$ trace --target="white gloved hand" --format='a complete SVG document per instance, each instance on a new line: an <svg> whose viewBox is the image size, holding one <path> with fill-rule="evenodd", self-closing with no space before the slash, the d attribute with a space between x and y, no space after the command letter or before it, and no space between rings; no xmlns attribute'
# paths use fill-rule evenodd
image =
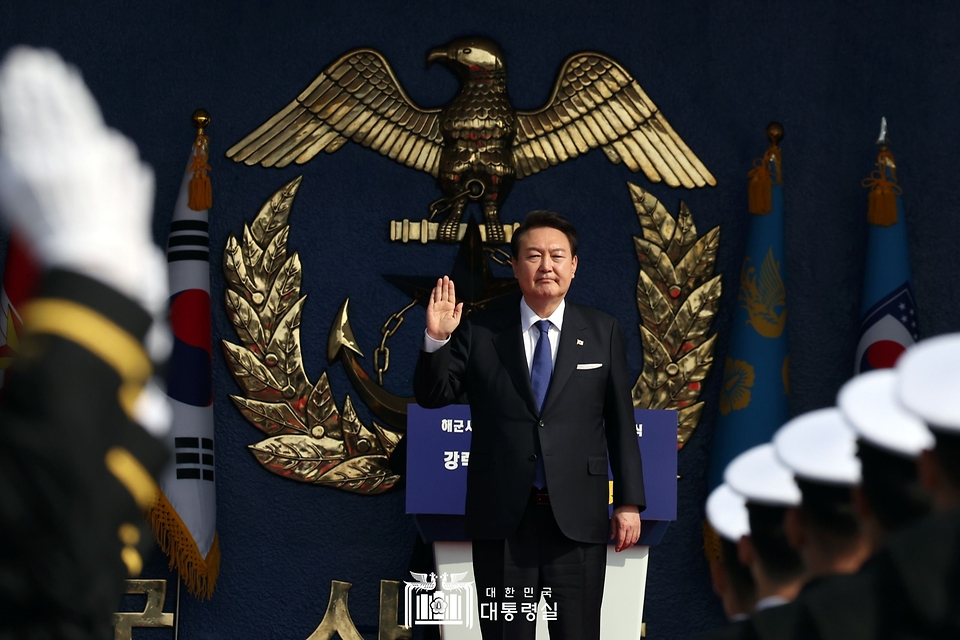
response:
<svg viewBox="0 0 960 640"><path fill-rule="evenodd" d="M27 240L37 258L48 268L58 267L73 270L95 278L121 291L154 313L160 310L168 297L164 255L152 241L151 224L154 183L152 170L140 160L136 146L120 133L105 126L98 106L78 72L52 51L17 47L9 52L0 69L0 210Z"/></svg>

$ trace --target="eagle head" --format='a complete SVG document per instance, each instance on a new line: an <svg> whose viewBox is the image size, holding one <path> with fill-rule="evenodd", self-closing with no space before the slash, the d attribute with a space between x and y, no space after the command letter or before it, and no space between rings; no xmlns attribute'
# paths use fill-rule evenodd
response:
<svg viewBox="0 0 960 640"><path fill-rule="evenodd" d="M478 37L467 37L454 40L447 45L430 51L427 58L428 63L441 62L452 68L460 77L468 77L473 73L479 71L487 72L504 69L503 56L501 49L495 42L486 38Z"/></svg>

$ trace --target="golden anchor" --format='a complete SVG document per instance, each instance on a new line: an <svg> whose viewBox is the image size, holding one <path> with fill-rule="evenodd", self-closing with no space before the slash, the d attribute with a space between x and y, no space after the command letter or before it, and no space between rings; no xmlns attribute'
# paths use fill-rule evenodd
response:
<svg viewBox="0 0 960 640"><path fill-rule="evenodd" d="M349 322L348 311L349 297L341 306L332 323L328 339L327 357L330 364L340 361L349 380L361 398L373 414L395 429L401 431L406 431L407 405L416 401L413 397L402 397L389 393L369 376L358 361L357 357L364 357L356 340Z"/></svg>

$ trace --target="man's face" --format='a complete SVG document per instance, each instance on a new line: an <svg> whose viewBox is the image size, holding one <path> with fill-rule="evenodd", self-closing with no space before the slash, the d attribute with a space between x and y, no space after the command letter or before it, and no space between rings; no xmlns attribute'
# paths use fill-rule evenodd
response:
<svg viewBox="0 0 960 640"><path fill-rule="evenodd" d="M578 262L577 257L571 255L571 247L567 237L562 231L549 227L541 227L530 230L521 239L518 256L512 260L513 270L525 299L531 306L535 303L559 302L566 294L575 275Z"/></svg>

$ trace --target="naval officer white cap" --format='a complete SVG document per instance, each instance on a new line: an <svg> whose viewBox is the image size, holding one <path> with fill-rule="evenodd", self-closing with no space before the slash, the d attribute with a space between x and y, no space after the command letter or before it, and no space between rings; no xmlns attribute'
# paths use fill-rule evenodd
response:
<svg viewBox="0 0 960 640"><path fill-rule="evenodd" d="M822 484L853 486L859 484L861 479L861 466L856 454L856 436L838 408L832 407L809 412L791 419L774 435L773 442L777 456L794 474L797 479Z"/></svg>
<svg viewBox="0 0 960 640"><path fill-rule="evenodd" d="M727 484L721 484L710 493L706 503L706 513L709 523L720 536L731 542L737 543L743 536L750 534L749 519L744 497L734 491Z"/></svg>
<svg viewBox="0 0 960 640"><path fill-rule="evenodd" d="M879 369L856 376L841 387L837 399L837 404L843 416L852 427L857 437L866 443L887 452L909 458L916 458L924 449L933 449L934 437L922 421L903 407L897 397L900 375L896 369Z"/></svg>
<svg viewBox="0 0 960 640"><path fill-rule="evenodd" d="M899 400L909 410L925 422L931 429L960 434L960 334L954 333L928 339L911 346L899 359L896 369L900 376L899 387Z"/></svg>
<svg viewBox="0 0 960 640"><path fill-rule="evenodd" d="M801 493L794 480L792 472L780 462L776 455L772 444L766 443L752 448L742 453L730 462L724 472L724 482L732 489L744 497L746 501L764 505L790 507L799 505L801 501Z"/></svg>

